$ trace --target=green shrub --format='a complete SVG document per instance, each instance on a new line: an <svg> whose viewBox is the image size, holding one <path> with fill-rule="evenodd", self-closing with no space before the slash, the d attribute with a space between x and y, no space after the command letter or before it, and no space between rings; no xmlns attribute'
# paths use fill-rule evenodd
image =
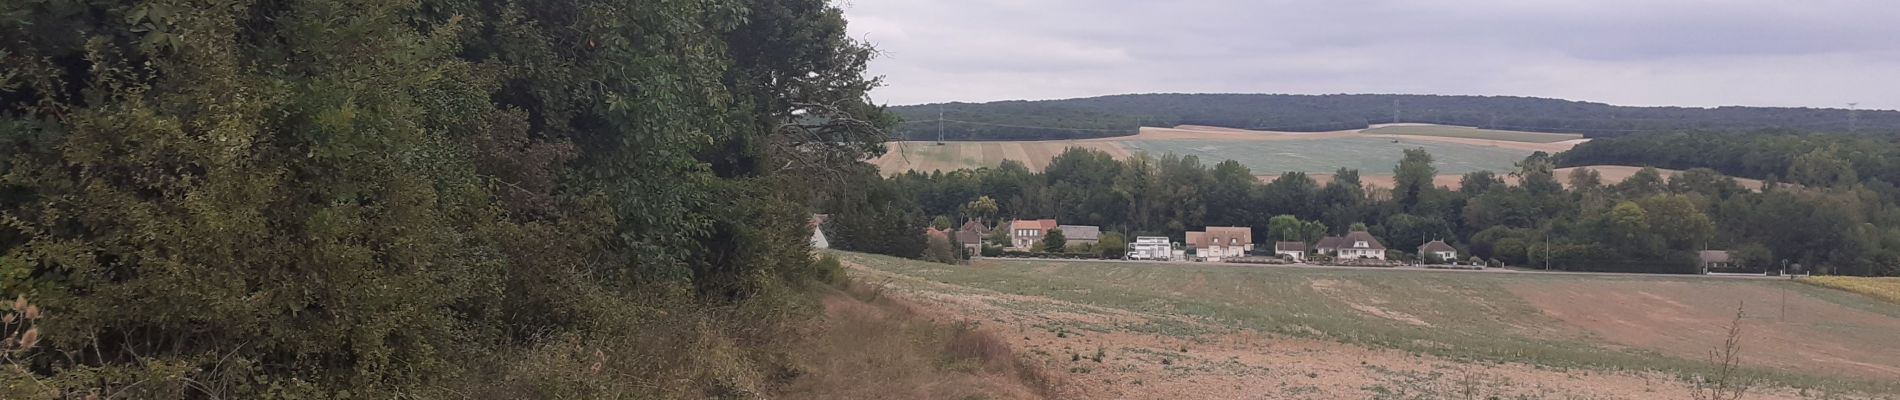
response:
<svg viewBox="0 0 1900 400"><path fill-rule="evenodd" d="M873 83L861 75L870 51L845 36L841 12L822 1L777 2L552 0L525 4L493 1L289 0L265 2L0 2L0 29L9 39L0 56L0 154L8 168L0 178L0 298L28 295L50 315L37 346L9 356L25 369L0 369L0 391L0 398L40 398L90 393L105 398L427 398L489 393L506 398L610 398L683 397L763 387L756 372L769 367L734 341L770 338L776 322L813 309L785 288L790 280L841 280L837 263L810 259L808 191L797 190L881 148L889 117L862 99ZM696 382L657 390L639 382ZM789 156L818 158L785 168Z"/></svg>

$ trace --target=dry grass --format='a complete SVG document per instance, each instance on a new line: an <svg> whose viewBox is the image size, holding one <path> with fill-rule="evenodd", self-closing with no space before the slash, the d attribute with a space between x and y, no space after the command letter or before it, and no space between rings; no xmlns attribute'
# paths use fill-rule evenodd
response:
<svg viewBox="0 0 1900 400"><path fill-rule="evenodd" d="M1132 398L1534 398L1686 398L1696 376L1723 376L1722 366L1750 380L1749 398L1789 399L1859 392L1891 395L1900 391L1892 382L1895 354L1888 345L1900 314L1878 300L1777 280L1407 271L1175 264L981 260L955 267L868 255L842 254L853 276L891 280L894 294L933 310L959 310L964 318L978 318L1052 373L1066 378L1065 397ZM1709 348L1728 348L1724 327L1734 327L1737 301L1749 299L1745 315L1747 353L1710 361L1704 358ZM1326 287L1344 288L1349 281L1353 290L1328 294ZM1101 364L1092 360L1097 349L1108 350ZM1278 384L1282 392L1261 394Z"/></svg>
<svg viewBox="0 0 1900 400"><path fill-rule="evenodd" d="M1817 286L1841 290L1864 295L1893 303L1900 303L1900 278L1878 278L1831 276L1818 276L1801 279L1799 282Z"/></svg>
<svg viewBox="0 0 1900 400"><path fill-rule="evenodd" d="M809 334L807 342L791 353L794 363L803 374L780 392L779 398L798 399L963 399L967 398L1026 399L1051 397L1053 382L1039 367L1023 362L1004 340L974 323L944 321L921 312L910 304L882 295L880 286L859 284L823 297L825 318Z"/></svg>

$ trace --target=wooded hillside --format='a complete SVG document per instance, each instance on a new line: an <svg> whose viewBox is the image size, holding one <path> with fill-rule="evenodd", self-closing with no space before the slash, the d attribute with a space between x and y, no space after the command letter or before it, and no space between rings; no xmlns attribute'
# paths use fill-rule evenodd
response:
<svg viewBox="0 0 1900 400"><path fill-rule="evenodd" d="M1039 140L1133 135L1138 126L1202 125L1246 129L1307 132L1361 129L1373 124L1397 122L1442 124L1506 130L1583 134L1594 137L1693 130L1715 130L1785 128L1819 132L1900 134L1900 111L1799 108L1746 107L1693 108L1689 107L1632 107L1544 98L1491 96L1381 95L1177 94L1133 94L1062 100L932 104L892 107L892 111L907 121L893 136L913 140L935 140L939 110L944 113L943 135L950 140Z"/></svg>
<svg viewBox="0 0 1900 400"><path fill-rule="evenodd" d="M831 273L810 261L807 192L824 173L881 150L883 113L864 99L874 82L861 75L871 51L846 37L842 12L823 0L550 1L448 0L107 1L0 1L0 255L0 296L12 301L0 349L0 398L658 398L743 395L763 388L777 321L801 305L785 296L787 286Z"/></svg>

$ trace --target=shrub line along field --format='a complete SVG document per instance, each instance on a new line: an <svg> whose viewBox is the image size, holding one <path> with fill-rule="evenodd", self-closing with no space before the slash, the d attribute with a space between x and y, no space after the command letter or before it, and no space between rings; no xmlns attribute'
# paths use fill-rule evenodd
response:
<svg viewBox="0 0 1900 400"><path fill-rule="evenodd" d="M1525 273L1451 273L1373 269L1272 268L1188 264L979 260L966 267L840 252L859 281L883 283L891 292L945 318L973 322L1009 340L1018 352L1066 382L1059 397L1182 398L1688 398L1687 377L1714 371L1707 352L1720 346L1739 306L1743 371L1763 382L1750 399L1837 398L1891 398L1900 391L1899 307L1861 295L1781 280Z"/></svg>
<svg viewBox="0 0 1900 400"><path fill-rule="evenodd" d="M885 155L872 161L887 175L910 170L941 171L999 165L1004 159L1022 161L1029 169L1040 171L1054 157L1072 146L1102 151L1122 160L1142 151L1157 157L1163 154L1193 155L1209 166L1229 159L1242 162L1263 181L1271 181L1284 172L1304 172L1322 184L1331 181L1333 172L1342 167L1360 170L1362 183L1374 187L1389 188L1394 185L1390 170L1403 149L1424 148L1436 157L1441 174L1435 178L1436 185L1456 188L1463 173L1485 170L1496 172L1509 184L1516 180L1505 173L1513 170L1516 162L1537 151L1555 154L1588 140L1576 135L1485 130L1434 125L1406 124L1376 126L1370 130L1305 133L1251 131L1227 128L1188 126L1172 128L1144 128L1139 136L1077 140L954 142L890 142ZM1573 169L1586 168L1600 172L1606 185L1621 182L1642 168L1633 166L1601 165L1558 169L1557 178L1567 184L1568 175ZM1750 189L1760 189L1761 180L1737 178L1738 183ZM1682 171L1658 169L1666 178ZM1497 140L1507 138L1532 141Z"/></svg>

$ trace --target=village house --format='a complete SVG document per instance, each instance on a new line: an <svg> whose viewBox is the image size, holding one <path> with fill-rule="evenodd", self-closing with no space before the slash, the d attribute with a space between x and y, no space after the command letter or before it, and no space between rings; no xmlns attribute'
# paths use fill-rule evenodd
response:
<svg viewBox="0 0 1900 400"><path fill-rule="evenodd" d="M955 236L956 242L966 250L966 254L970 254L973 259L982 253L983 239L989 235L991 231L988 227L978 221L973 220L966 223L955 232Z"/></svg>
<svg viewBox="0 0 1900 400"><path fill-rule="evenodd" d="M1307 253L1307 244L1304 242L1292 242L1282 241L1275 244L1275 254L1279 256L1287 258L1297 262L1302 262L1306 259Z"/></svg>
<svg viewBox="0 0 1900 400"><path fill-rule="evenodd" d="M1313 248L1316 253L1331 256L1336 255L1341 243L1344 241L1344 237L1334 236L1325 236L1316 243Z"/></svg>
<svg viewBox="0 0 1900 400"><path fill-rule="evenodd" d="M1204 232L1188 232L1188 245L1196 250L1197 257L1213 262L1219 262L1225 259L1244 257L1253 247L1251 227L1208 227Z"/></svg>
<svg viewBox="0 0 1900 400"><path fill-rule="evenodd" d="M1698 256L1700 272L1707 273L1712 270L1729 270L1735 268L1731 252L1724 250L1703 250L1698 252Z"/></svg>
<svg viewBox="0 0 1900 400"><path fill-rule="evenodd" d="M1454 262L1458 261L1458 254L1457 249L1440 240L1435 240L1421 245L1418 251L1421 261L1423 261L1436 260L1441 263Z"/></svg>
<svg viewBox="0 0 1900 400"><path fill-rule="evenodd" d="M1011 222L1010 227L1011 249L1021 251L1028 251L1039 243L1048 230L1055 229L1060 225L1053 219L1042 219L1038 220L1016 220Z"/></svg>
<svg viewBox="0 0 1900 400"><path fill-rule="evenodd" d="M1143 236L1136 238L1128 255L1128 259L1145 260L1166 260L1171 259L1173 251L1170 238L1164 237Z"/></svg>
<svg viewBox="0 0 1900 400"><path fill-rule="evenodd" d="M1080 246L1082 245L1093 246L1098 243L1100 236L1100 228L1096 226L1074 225L1060 225L1056 228L1061 231L1065 241L1065 246Z"/></svg>
<svg viewBox="0 0 1900 400"><path fill-rule="evenodd" d="M1341 239L1336 250L1336 255L1340 260L1371 259L1386 260L1386 247L1375 237L1364 231L1355 231L1349 233Z"/></svg>

